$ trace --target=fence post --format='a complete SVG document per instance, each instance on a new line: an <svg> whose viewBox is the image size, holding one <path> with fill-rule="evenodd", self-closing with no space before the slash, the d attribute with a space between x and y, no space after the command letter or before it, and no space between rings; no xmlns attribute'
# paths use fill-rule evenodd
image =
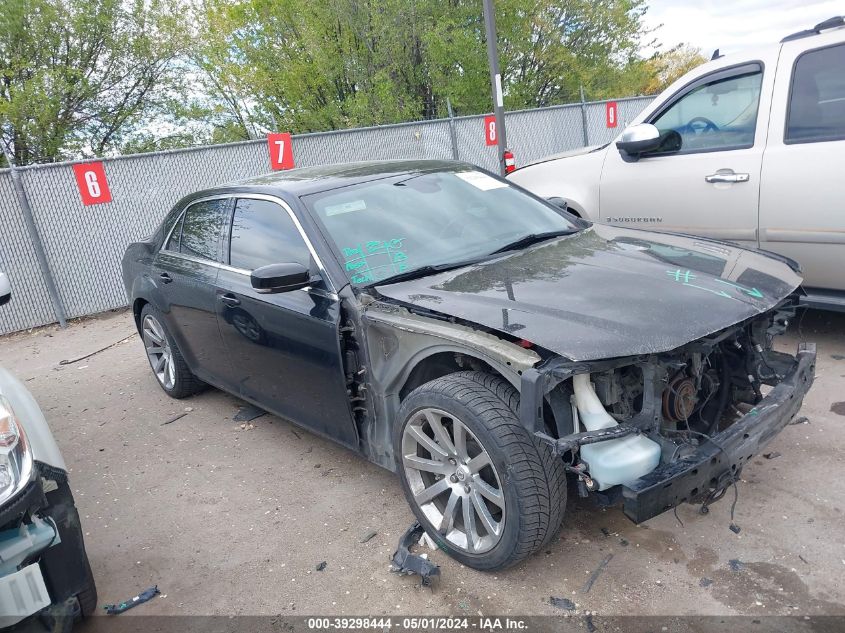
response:
<svg viewBox="0 0 845 633"><path fill-rule="evenodd" d="M583 85L580 85L580 103L582 119L583 142L584 146L589 146L589 142L588 123L586 109L586 104Z"/></svg>
<svg viewBox="0 0 845 633"><path fill-rule="evenodd" d="M450 99L448 96L446 100L449 122L449 126L451 142L452 156L454 160L459 160L459 150L458 146L454 116Z"/></svg>
<svg viewBox="0 0 845 633"><path fill-rule="evenodd" d="M6 147L4 142L0 142L9 167L14 188L34 250L54 309L55 314L61 328L67 327L66 311L63 305L49 265L40 235L37 228L21 177L11 156Z"/></svg>

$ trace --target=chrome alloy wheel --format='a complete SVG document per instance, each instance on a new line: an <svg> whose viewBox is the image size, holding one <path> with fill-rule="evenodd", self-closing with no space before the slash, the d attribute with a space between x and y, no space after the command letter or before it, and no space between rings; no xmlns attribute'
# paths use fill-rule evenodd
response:
<svg viewBox="0 0 845 633"><path fill-rule="evenodd" d="M453 546L474 554L484 553L492 549L502 537L505 519L505 500L500 478L489 455L473 433L459 420L444 410L426 408L416 412L406 425L402 437L402 459L405 476L416 503L428 520Z"/></svg>
<svg viewBox="0 0 845 633"><path fill-rule="evenodd" d="M164 328L154 316L148 314L144 319L142 328L143 340L151 367L156 377L165 389L171 390L175 384L175 367L172 355L172 350L164 332Z"/></svg>

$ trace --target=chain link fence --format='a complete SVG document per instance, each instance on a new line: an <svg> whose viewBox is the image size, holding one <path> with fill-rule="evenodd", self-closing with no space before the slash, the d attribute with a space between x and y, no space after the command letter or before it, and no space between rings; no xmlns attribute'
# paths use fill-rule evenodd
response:
<svg viewBox="0 0 845 633"><path fill-rule="evenodd" d="M48 271L39 266L35 244L24 220L24 211L14 189L10 170L0 170L0 271L7 272L13 287L12 301L0 309L0 335L58 321L57 310L51 299L48 282L50 275L55 283L57 300L68 319L125 306L127 301L121 277L121 259L128 244L150 235L169 209L184 195L220 184L265 173L270 170L267 142L262 140L103 159L112 199L111 203L83 206L70 162L17 168L46 257ZM298 167L363 160L456 158L494 171L498 169L497 148L484 144L483 115L293 136L295 161ZM606 128L604 101L506 113L509 147L514 151L519 166L555 153L611 141L650 101L650 97L618 99L618 128ZM452 143L452 125L456 136Z"/></svg>

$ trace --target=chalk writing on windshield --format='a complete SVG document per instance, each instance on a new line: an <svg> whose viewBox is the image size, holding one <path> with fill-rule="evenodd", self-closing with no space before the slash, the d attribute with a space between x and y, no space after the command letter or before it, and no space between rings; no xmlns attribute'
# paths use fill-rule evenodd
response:
<svg viewBox="0 0 845 633"><path fill-rule="evenodd" d="M407 262L408 258L403 249L403 242L405 238L395 238L388 240L372 240L351 246L342 248L346 271L350 274L350 278L353 283L362 284L377 281L408 270Z"/></svg>

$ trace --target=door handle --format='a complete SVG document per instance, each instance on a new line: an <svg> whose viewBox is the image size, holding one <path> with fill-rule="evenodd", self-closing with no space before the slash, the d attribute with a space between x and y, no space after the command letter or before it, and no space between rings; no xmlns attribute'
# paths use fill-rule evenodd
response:
<svg viewBox="0 0 845 633"><path fill-rule="evenodd" d="M238 298L231 294L227 294L221 295L219 298L221 302L228 306L233 307L237 306L241 304L241 302Z"/></svg>
<svg viewBox="0 0 845 633"><path fill-rule="evenodd" d="M718 173L705 176L704 178L707 183L735 183L748 182L750 178L749 173L735 173L731 171Z"/></svg>
<svg viewBox="0 0 845 633"><path fill-rule="evenodd" d="M173 280L168 273L164 272L163 272L161 273L160 273L159 277L163 283L167 284L172 282Z"/></svg>

